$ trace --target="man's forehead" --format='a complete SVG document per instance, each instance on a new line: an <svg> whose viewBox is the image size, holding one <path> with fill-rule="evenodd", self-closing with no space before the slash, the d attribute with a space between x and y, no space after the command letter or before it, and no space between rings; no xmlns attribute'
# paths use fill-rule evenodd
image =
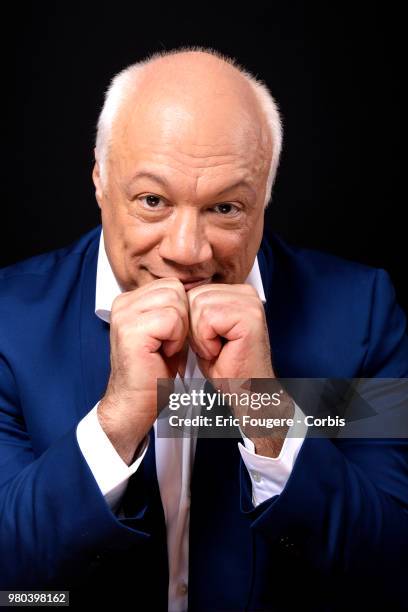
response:
<svg viewBox="0 0 408 612"><path fill-rule="evenodd" d="M143 138L180 138L205 147L220 140L236 140L259 137L264 126L265 119L253 89L237 70L218 61L214 63L210 57L211 70L208 66L208 58L174 58L173 62L158 62L148 68L127 92L119 108L114 121L122 131L123 136L136 130Z"/></svg>
<svg viewBox="0 0 408 612"><path fill-rule="evenodd" d="M168 155L161 152L154 155L147 149L135 156L129 155L118 162L119 168L117 175L123 188L128 192L140 188L146 189L163 188L170 192L177 190L180 195L183 190L219 197L224 196L228 190L243 193L249 197L255 197L259 191L261 166L258 157L248 158L248 150L241 156L234 155L218 157L200 158L187 158L183 155L179 157L175 151Z"/></svg>
<svg viewBox="0 0 408 612"><path fill-rule="evenodd" d="M194 156L203 157L217 149L217 154L227 154L236 149L249 146L256 146L263 140L264 126L257 114L251 114L246 108L237 106L233 107L223 102L213 106L181 101L171 101L162 99L149 106L129 103L119 114L112 132L113 138L118 144L151 147L159 146L164 148L177 146L179 150Z"/></svg>
<svg viewBox="0 0 408 612"><path fill-rule="evenodd" d="M202 93L194 90L185 95L176 89L163 89L157 83L153 86L142 82L133 94L123 105L119 111L112 130L111 152L114 163L125 164L127 159L131 165L138 161L157 161L166 163L166 159L184 171L208 175L217 167L240 166L251 167L251 173L256 174L268 170L272 147L269 136L269 130L265 128L265 120L255 100L244 96L242 100L238 94L241 88L222 88L209 91L207 86Z"/></svg>
<svg viewBox="0 0 408 612"><path fill-rule="evenodd" d="M243 171L255 176L269 167L271 150L255 130L241 127L235 129L225 130L225 126L221 126L219 130L212 125L186 126L175 117L174 125L168 123L163 127L153 121L151 130L147 121L124 125L122 129L116 132L111 149L112 162L120 165L123 174L129 179L137 172L136 166L143 164L153 164L167 166L196 177L205 176L214 178L227 172Z"/></svg>
<svg viewBox="0 0 408 612"><path fill-rule="evenodd" d="M246 196L249 202L255 200L257 195L257 186L253 176L248 172L224 173L220 173L216 176L210 177L210 181L206 176L194 176L186 177L183 172L182 175L175 173L166 173L166 169L158 167L152 168L148 168L139 170L131 176L129 180L124 183L125 190L131 195L133 190L143 186L152 188L157 187L165 190L170 194L185 190L192 192L195 195L202 195L206 197L220 198L234 192Z"/></svg>

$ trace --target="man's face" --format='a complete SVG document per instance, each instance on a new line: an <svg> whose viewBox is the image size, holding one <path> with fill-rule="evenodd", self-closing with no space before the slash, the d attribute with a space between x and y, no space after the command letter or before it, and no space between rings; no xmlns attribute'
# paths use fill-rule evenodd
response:
<svg viewBox="0 0 408 612"><path fill-rule="evenodd" d="M93 175L98 203L101 208L106 250L114 273L123 290L130 290L164 277L176 277L185 283L186 290L201 283L243 283L250 272L262 237L265 189L270 160L269 139L259 121L226 97L220 105L212 105L210 112L206 101L192 103L193 113L184 102L162 94L147 94L121 112L121 120L115 125L113 142L107 168L108 178L106 186L102 188L97 163Z"/></svg>

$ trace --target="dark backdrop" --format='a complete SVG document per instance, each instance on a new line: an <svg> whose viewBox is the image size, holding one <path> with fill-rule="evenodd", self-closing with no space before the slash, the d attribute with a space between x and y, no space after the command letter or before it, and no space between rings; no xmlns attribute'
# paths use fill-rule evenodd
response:
<svg viewBox="0 0 408 612"><path fill-rule="evenodd" d="M390 5L381 8L374 2L300 2L284 0L265 4L246 2L243 8L218 4L217 9L191 2L190 9L171 3L151 3L152 9L139 2L27 2L17 6L13 14L2 14L3 88L3 126L7 131L2 150L2 225L0 253L0 266L67 244L100 222L91 179L95 126L104 91L114 73L152 51L190 44L212 46L230 55L268 83L282 110L285 130L284 149L273 200L267 215L267 226L294 244L315 248L383 268L391 274L400 303L408 310L408 288L405 278L405 229L400 216L403 188L400 85L405 64L402 58L403 20Z"/></svg>

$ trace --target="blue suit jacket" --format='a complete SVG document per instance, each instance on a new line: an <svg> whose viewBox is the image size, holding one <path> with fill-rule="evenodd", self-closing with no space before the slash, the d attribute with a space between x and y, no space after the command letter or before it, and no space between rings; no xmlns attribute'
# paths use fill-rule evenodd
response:
<svg viewBox="0 0 408 612"><path fill-rule="evenodd" d="M131 596L135 610L167 609L168 578L165 523L155 470L154 435L141 468L131 477L123 501L126 518L118 519L109 509L77 445L76 424L104 394L109 376L109 326L94 315L95 285L100 225L69 246L0 270L0 588L70 588L73 603L87 599L119 603ZM254 509L251 500L251 484L234 439L198 439L192 480L189 579L189 610L289 610L295 605L314 610L350 609L351 589L354 601L386 601L393 610L404 601L404 573L408 536L407 445L405 440L343 440L306 438L284 491ZM289 247L281 238L264 239L258 256L267 301L266 310L274 367L279 377L408 377L408 342L403 311L395 303L395 295L388 273L313 251Z"/></svg>

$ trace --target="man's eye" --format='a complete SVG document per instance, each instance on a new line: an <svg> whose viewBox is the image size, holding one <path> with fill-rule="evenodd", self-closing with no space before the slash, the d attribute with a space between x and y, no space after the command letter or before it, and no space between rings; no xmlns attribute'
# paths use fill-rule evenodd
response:
<svg viewBox="0 0 408 612"><path fill-rule="evenodd" d="M158 196L154 195L146 195L148 196L144 196L140 197L140 199L144 204L146 208L151 209L156 209L161 208L162 198Z"/></svg>
<svg viewBox="0 0 408 612"><path fill-rule="evenodd" d="M220 214L226 216L231 216L235 215L239 212L239 208L233 204L229 203L222 203L222 204L215 205L213 209Z"/></svg>

